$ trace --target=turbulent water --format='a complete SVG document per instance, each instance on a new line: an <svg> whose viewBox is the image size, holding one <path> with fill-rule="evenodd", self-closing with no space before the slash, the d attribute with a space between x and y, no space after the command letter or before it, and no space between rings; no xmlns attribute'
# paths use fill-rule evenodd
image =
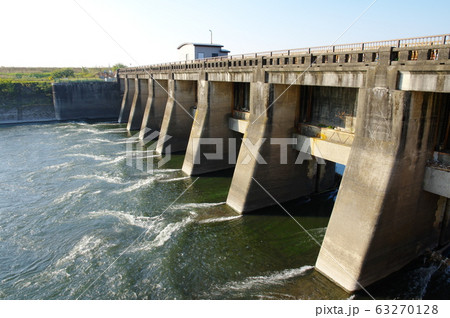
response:
<svg viewBox="0 0 450 318"><path fill-rule="evenodd" d="M0 127L0 299L299 299L344 299L356 296L347 294L312 269L320 247L291 218L278 209L269 208L252 215L240 216L224 204L231 180L232 170L195 178L186 177L181 171L183 155L173 155L170 162L149 174L127 165L126 146L129 138L123 125L112 124L62 123L58 124ZM382 282L370 290L378 298L423 298L432 290L434 297L441 297L448 286L448 274L434 265L417 265L396 274L394 281ZM288 209L316 240L322 241L334 201L334 192L313 198L298 200L287 205ZM155 156L150 159L155 165L161 158ZM357 293L356 298L368 298L364 293Z"/></svg>

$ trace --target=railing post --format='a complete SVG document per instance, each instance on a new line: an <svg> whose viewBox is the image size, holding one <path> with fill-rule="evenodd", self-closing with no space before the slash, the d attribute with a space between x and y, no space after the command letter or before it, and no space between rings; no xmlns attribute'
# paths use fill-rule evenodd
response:
<svg viewBox="0 0 450 318"><path fill-rule="evenodd" d="M443 37L443 41L442 42L444 46L446 44L446 40L447 36L445 34Z"/></svg>
<svg viewBox="0 0 450 318"><path fill-rule="evenodd" d="M398 40L397 47L400 48L401 42L401 40Z"/></svg>

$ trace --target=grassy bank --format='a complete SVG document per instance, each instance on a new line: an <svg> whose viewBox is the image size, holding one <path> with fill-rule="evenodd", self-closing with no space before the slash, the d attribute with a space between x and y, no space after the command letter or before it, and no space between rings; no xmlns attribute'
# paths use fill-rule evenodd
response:
<svg viewBox="0 0 450 318"><path fill-rule="evenodd" d="M0 107L22 105L24 106L29 105L37 105L52 104L52 90L50 81L31 81L23 80L19 81L6 79L0 79Z"/></svg>
<svg viewBox="0 0 450 318"><path fill-rule="evenodd" d="M46 68L6 67L0 67L0 107L15 106L19 105L23 106L52 104L52 91L51 82L78 81L103 81L105 77L113 76L114 68Z"/></svg>
<svg viewBox="0 0 450 318"><path fill-rule="evenodd" d="M63 80L100 80L100 77L106 75L111 70L108 68L39 68L22 68L0 67L0 79L16 81L24 81L51 82Z"/></svg>

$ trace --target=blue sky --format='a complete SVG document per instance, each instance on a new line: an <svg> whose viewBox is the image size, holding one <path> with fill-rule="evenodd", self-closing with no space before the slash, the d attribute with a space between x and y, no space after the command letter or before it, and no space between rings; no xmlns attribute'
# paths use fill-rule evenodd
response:
<svg viewBox="0 0 450 318"><path fill-rule="evenodd" d="M330 45L374 0L307 1L263 0L252 1L236 0L209 1L155 0L140 1L136 0L76 0L80 5L106 30L116 43L72 0L22 0L4 1L0 1L0 27L2 38L0 48L0 66L108 66L119 62L129 65L144 65L177 60L177 46L184 42L209 42L212 28L214 42L222 44L234 54L314 46ZM338 44L450 33L450 1L377 0L364 16L339 39ZM122 46L129 54L123 53Z"/></svg>

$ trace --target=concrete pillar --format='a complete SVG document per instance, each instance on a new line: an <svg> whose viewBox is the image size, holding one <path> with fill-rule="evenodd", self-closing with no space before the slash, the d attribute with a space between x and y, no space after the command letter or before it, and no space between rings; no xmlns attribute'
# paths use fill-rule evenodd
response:
<svg viewBox="0 0 450 318"><path fill-rule="evenodd" d="M194 122L193 123L182 169L187 175L194 175L226 169L234 166L233 160L229 160L229 142L237 139L241 135L233 131L228 128L228 120L233 108L233 82L212 82L201 80L198 83L198 104ZM204 155L217 153L216 145L212 144L214 140L221 144L223 148L223 154L213 158L209 155L210 160Z"/></svg>
<svg viewBox="0 0 450 318"><path fill-rule="evenodd" d="M131 108L128 121L127 129L128 131L137 130L141 128L143 116L144 114L146 103L148 99L148 79L136 79L135 84L135 91Z"/></svg>
<svg viewBox="0 0 450 318"><path fill-rule="evenodd" d="M169 94L159 137L156 149L158 153L163 153L167 146L170 145L170 152L176 152L185 151L188 143L193 121L193 114L192 109L196 104L197 96L196 81L182 81L168 80L168 90Z"/></svg>
<svg viewBox="0 0 450 318"><path fill-rule="evenodd" d="M356 134L340 188L315 268L348 291L353 291L370 284L401 268L426 250L437 245L441 223L436 217L439 197L423 190L422 185L425 171L426 161L432 157L433 146L431 129L434 124L435 116L431 93L397 91L378 87L360 90L358 105Z"/></svg>
<svg viewBox="0 0 450 318"><path fill-rule="evenodd" d="M278 202L283 202L314 193L319 186L317 182L321 183L320 187L325 188L329 169L323 168L323 172L319 174L321 178L317 178L318 166L316 160L305 160L301 163L295 164L300 152L293 149L292 144L285 144L284 148L280 145L281 141L292 137L295 130L300 99L300 90L298 86L274 85L259 82L251 83L250 102L250 112L249 125L243 140L255 146L258 152L252 151L244 142L241 146L235 170L226 203L238 212L245 212L277 204L257 183L261 184ZM334 177L331 184L327 187L329 188L334 184ZM261 155L258 162L257 152Z"/></svg>
<svg viewBox="0 0 450 318"><path fill-rule="evenodd" d="M127 123L129 118L130 111L134 96L135 90L135 79L133 78L126 78L124 83L125 88L121 106L121 108L118 121L120 123Z"/></svg>
<svg viewBox="0 0 450 318"><path fill-rule="evenodd" d="M168 87L167 84L167 80L160 80L148 79L148 96L142 121L140 135L140 139L143 139L145 136L145 129L148 129L160 131L165 108L167 101L168 96L167 91Z"/></svg>

